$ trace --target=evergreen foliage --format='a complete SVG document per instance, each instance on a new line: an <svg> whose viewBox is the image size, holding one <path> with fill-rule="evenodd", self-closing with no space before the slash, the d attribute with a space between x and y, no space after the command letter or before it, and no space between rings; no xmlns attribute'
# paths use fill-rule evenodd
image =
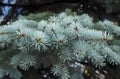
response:
<svg viewBox="0 0 120 79"><path fill-rule="evenodd" d="M49 11L47 11L45 12L32 13L27 16L27 19L32 20L38 21L39 23L39 21L44 19L45 20L49 18L49 16L53 16L55 14Z"/></svg>
<svg viewBox="0 0 120 79"><path fill-rule="evenodd" d="M0 29L0 78L3 79L1 78L5 75L9 75L11 79L19 79L23 76L22 75L18 68L25 70L27 70L31 67L40 68L42 64L45 68L48 67L52 66L51 71L61 79L84 79L82 75L82 72L79 64L76 64L76 62L85 62L87 61L93 63L94 66L99 68L103 67L108 63L113 64L111 65L116 65L120 64L120 39L118 38L120 35L120 27L116 24L108 20L96 22L93 22L93 18L89 17L87 14L79 15L74 14L70 15L70 13L68 16L68 13L62 12L62 13L52 16L46 20L42 20L39 22L37 22L33 20L27 20L26 18L18 19L17 21L13 22L8 25L1 26Z"/></svg>

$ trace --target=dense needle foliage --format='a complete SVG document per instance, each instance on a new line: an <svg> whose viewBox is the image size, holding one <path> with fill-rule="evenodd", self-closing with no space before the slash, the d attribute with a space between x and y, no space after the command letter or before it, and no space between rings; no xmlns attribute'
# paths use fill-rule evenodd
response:
<svg viewBox="0 0 120 79"><path fill-rule="evenodd" d="M65 12L62 12L62 13L51 16L48 19L37 22L33 20L29 20L25 18L21 18L16 21L6 25L0 27L0 77L1 79L4 75L8 75L13 79L20 79L22 76L21 72L18 70L18 66L21 69L25 70L29 70L30 67L39 68L40 68L42 64L45 68L47 67L51 67L51 71L54 75L59 76L60 79L83 79L82 72L81 67L80 69L80 64L76 64L82 62L91 62L95 67L99 68L103 67L108 63L113 64L111 65L116 65L120 64L120 38L119 40L120 32L120 27L116 24L115 23L108 20L94 22L92 18L86 14L81 15L77 15L73 13L71 15Z"/></svg>

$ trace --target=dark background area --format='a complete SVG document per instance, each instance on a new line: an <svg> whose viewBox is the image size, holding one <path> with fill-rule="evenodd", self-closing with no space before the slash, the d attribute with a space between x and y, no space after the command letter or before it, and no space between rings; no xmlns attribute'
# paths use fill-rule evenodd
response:
<svg viewBox="0 0 120 79"><path fill-rule="evenodd" d="M11 20L12 18L12 20L17 19L15 18L19 15L27 15L32 12L32 13L37 12L47 11L47 10L57 13L59 13L63 11L67 8L73 9L72 10L77 12L78 14L87 13L91 16L99 20L99 19L102 20L107 18L108 19L112 20L116 22L119 22L120 20L120 13L112 13L108 14L105 12L105 8L99 5L102 5L98 3L94 1L94 0L90 2L89 0L0 0L0 18L4 18L3 19L0 24L5 24Z"/></svg>

